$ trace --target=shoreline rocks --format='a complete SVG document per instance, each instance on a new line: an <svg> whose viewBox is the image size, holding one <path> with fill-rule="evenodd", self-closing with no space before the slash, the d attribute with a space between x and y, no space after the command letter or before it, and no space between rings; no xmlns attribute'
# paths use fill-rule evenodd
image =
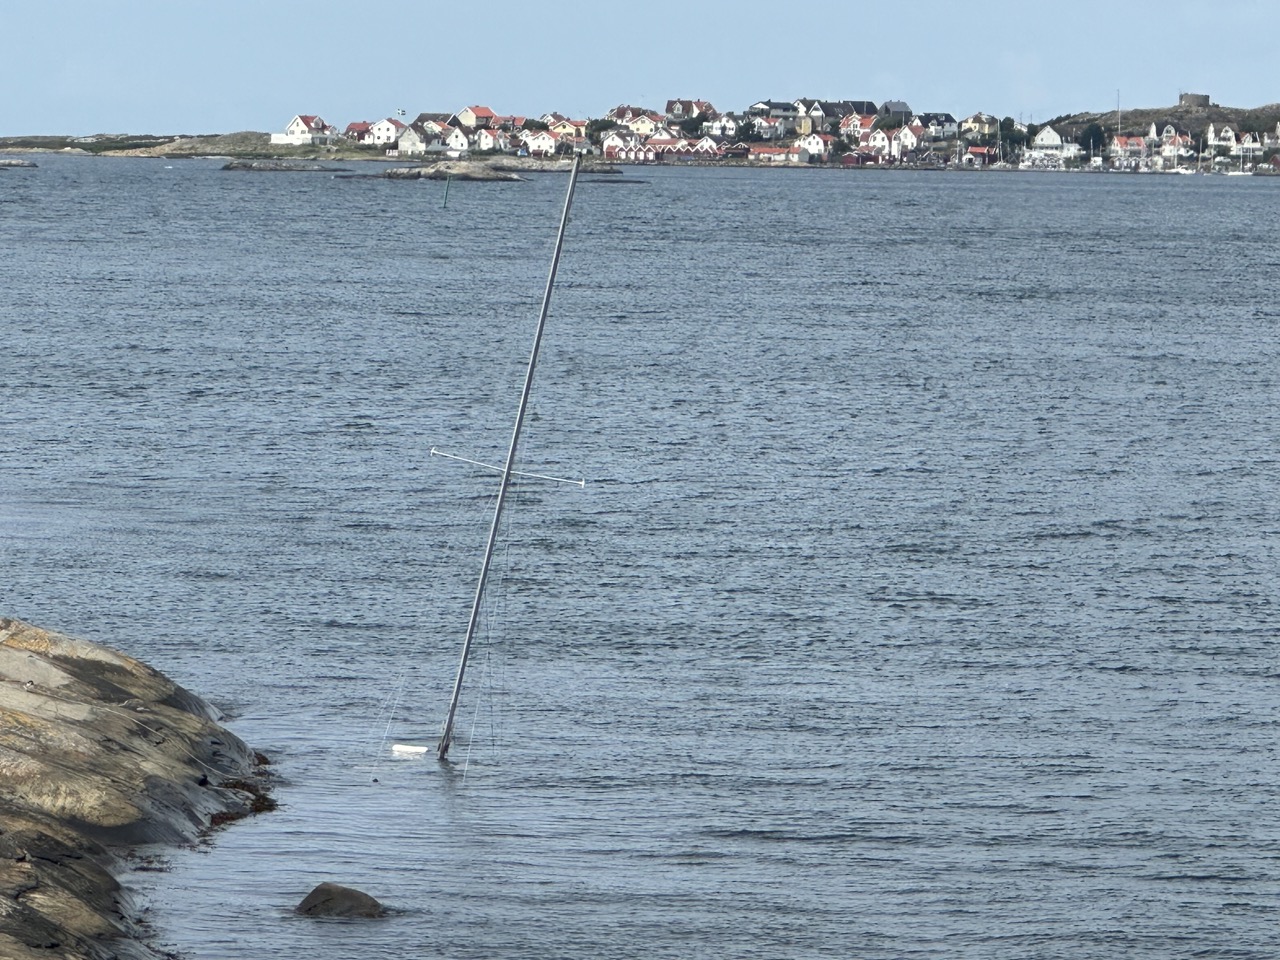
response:
<svg viewBox="0 0 1280 960"><path fill-rule="evenodd" d="M157 956L138 939L145 933L119 880L122 854L137 844L193 842L221 823L272 808L264 759L216 723L217 713L207 703L140 662L107 647L44 630L17 620L0 617L0 955L9 960L152 960Z"/></svg>

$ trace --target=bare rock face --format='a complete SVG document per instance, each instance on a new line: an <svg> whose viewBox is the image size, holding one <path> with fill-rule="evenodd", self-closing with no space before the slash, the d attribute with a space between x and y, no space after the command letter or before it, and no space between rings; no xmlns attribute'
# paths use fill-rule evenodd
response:
<svg viewBox="0 0 1280 960"><path fill-rule="evenodd" d="M442 161L423 166L390 168L382 172L381 177L389 179L411 179L477 181L520 181L524 179L514 172L497 168L494 164L485 161L457 160L455 161Z"/></svg>
<svg viewBox="0 0 1280 960"><path fill-rule="evenodd" d="M299 904L295 909L295 913L307 916L337 918L377 918L385 915L386 910L376 899L360 891L330 882L323 882L316 886Z"/></svg>
<svg viewBox="0 0 1280 960"><path fill-rule="evenodd" d="M233 159L222 166L223 171L274 172L338 172L339 168L335 168L323 163L312 161L288 159Z"/></svg>
<svg viewBox="0 0 1280 960"><path fill-rule="evenodd" d="M191 842L215 824L268 807L255 755L243 742L216 724L213 708L143 663L106 647L43 630L17 620L0 617L0 957L40 956L46 960L149 957L149 951L127 940L136 933L128 901L111 871L115 864L112 848L159 842Z"/></svg>

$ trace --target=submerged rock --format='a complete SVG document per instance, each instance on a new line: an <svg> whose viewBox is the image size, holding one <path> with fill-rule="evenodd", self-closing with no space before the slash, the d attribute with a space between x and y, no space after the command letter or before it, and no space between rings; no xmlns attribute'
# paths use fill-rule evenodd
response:
<svg viewBox="0 0 1280 960"><path fill-rule="evenodd" d="M17 620L0 618L0 879L0 956L7 958L150 958L150 950L129 940L139 934L128 899L113 874L121 850L135 844L194 841L222 819L265 808L259 756L215 722L216 713L208 704L142 663L107 647L43 630Z"/></svg>
<svg viewBox="0 0 1280 960"><path fill-rule="evenodd" d="M337 918L374 918L384 916L386 912L385 908L373 897L360 891L330 882L321 882L298 904L294 913L307 916Z"/></svg>

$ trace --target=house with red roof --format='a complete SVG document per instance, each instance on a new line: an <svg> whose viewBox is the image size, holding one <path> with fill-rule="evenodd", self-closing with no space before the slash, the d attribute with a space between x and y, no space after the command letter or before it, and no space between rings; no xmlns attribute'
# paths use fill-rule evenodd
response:
<svg viewBox="0 0 1280 960"><path fill-rule="evenodd" d="M749 148L748 159L762 163L777 164L790 162L791 147L752 143Z"/></svg>
<svg viewBox="0 0 1280 960"><path fill-rule="evenodd" d="M1112 137L1109 149L1112 156L1116 158L1137 159L1142 159L1150 156L1150 149L1147 139L1142 136L1127 136L1117 135Z"/></svg>
<svg viewBox="0 0 1280 960"><path fill-rule="evenodd" d="M715 109L707 100L668 100L666 106L665 114L667 119L673 123L680 123L686 120L700 118L707 121L713 120L717 115Z"/></svg>
<svg viewBox="0 0 1280 960"><path fill-rule="evenodd" d="M467 107L457 112L454 116L458 124L474 130L496 126L496 114L486 106L476 105Z"/></svg>
<svg viewBox="0 0 1280 960"><path fill-rule="evenodd" d="M1190 134L1176 134L1160 143L1156 149L1159 160L1159 164L1162 169L1173 169L1185 162L1193 162L1197 157L1194 142Z"/></svg>
<svg viewBox="0 0 1280 960"><path fill-rule="evenodd" d="M574 120L558 116L554 122L548 122L548 129L558 137L569 137L578 138L585 136L588 124L587 120Z"/></svg>
<svg viewBox="0 0 1280 960"><path fill-rule="evenodd" d="M344 131L343 136L348 139L363 143L370 142L370 129L372 125L370 121L356 121L348 124Z"/></svg>
<svg viewBox="0 0 1280 960"><path fill-rule="evenodd" d="M315 145L332 143L337 134L336 127L330 125L317 115L296 115L286 127L284 133L271 133L270 142L274 145Z"/></svg>
<svg viewBox="0 0 1280 960"><path fill-rule="evenodd" d="M893 157L901 161L908 158L919 150L928 136L925 127L906 125L893 131L890 137L890 152Z"/></svg>
<svg viewBox="0 0 1280 960"><path fill-rule="evenodd" d="M554 156L560 141L547 130L536 131L526 130L521 132L524 148L530 156Z"/></svg>
<svg viewBox="0 0 1280 960"><path fill-rule="evenodd" d="M621 122L640 136L645 137L652 136L661 128L665 127L665 120L662 116L655 114L639 114Z"/></svg>
<svg viewBox="0 0 1280 960"><path fill-rule="evenodd" d="M631 120L636 117L647 115L654 115L656 111L630 105L620 104L608 112L605 118L626 125Z"/></svg>
<svg viewBox="0 0 1280 960"><path fill-rule="evenodd" d="M996 148L985 146L969 146L961 161L964 166L983 167L988 166L995 162L997 153Z"/></svg>
<svg viewBox="0 0 1280 960"><path fill-rule="evenodd" d="M398 140L406 127L404 123L393 118L385 118L369 125L367 140L363 141L371 143L376 146L387 145L394 145Z"/></svg>
<svg viewBox="0 0 1280 960"><path fill-rule="evenodd" d="M810 162L824 162L833 154L836 137L828 133L813 132L797 139L794 144L807 152Z"/></svg>

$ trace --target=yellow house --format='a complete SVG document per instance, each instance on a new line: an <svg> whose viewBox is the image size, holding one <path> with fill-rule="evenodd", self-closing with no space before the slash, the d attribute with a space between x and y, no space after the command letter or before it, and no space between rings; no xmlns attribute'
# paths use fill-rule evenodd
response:
<svg viewBox="0 0 1280 960"><path fill-rule="evenodd" d="M459 124L472 129L485 128L494 125L495 115L493 111L486 106L467 106L455 115Z"/></svg>
<svg viewBox="0 0 1280 960"><path fill-rule="evenodd" d="M983 113L977 113L965 119L959 125L960 136L970 139L994 136L999 132L999 121L996 117Z"/></svg>
<svg viewBox="0 0 1280 960"><path fill-rule="evenodd" d="M646 113L634 116L624 124L641 137L651 136L663 123L663 118L655 115Z"/></svg>
<svg viewBox="0 0 1280 960"><path fill-rule="evenodd" d="M576 120L562 119L554 123L550 124L548 129L557 136L566 136L579 137L585 135L587 122L582 120Z"/></svg>

